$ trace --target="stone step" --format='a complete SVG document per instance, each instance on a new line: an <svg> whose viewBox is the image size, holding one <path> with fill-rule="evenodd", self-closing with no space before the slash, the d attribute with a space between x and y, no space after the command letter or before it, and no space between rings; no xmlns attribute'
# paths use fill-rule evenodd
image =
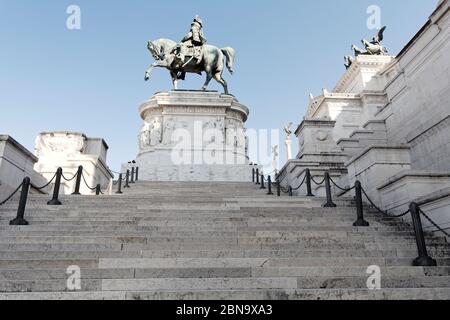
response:
<svg viewBox="0 0 450 320"><path fill-rule="evenodd" d="M125 247L138 244L140 248L155 249L165 249L175 250L191 248L203 249L245 248L247 247L252 248L317 248L317 246L329 246L355 248L382 249L386 241L390 241L389 246L385 244L385 248L414 248L414 239L369 237L363 240L359 239L352 241L345 239L321 237L308 237L276 238L263 237L233 238L217 237L213 238L209 237L189 238L185 237L177 238L164 237L160 238L152 237L89 237L83 236L79 237L67 236L69 237L21 236L16 237L4 237L0 238L0 248L12 248L20 244L25 246L38 245L54 245L63 244L70 245L74 244L93 245L122 245ZM427 239L427 246L442 246L442 248L448 248L443 239Z"/></svg>
<svg viewBox="0 0 450 320"><path fill-rule="evenodd" d="M126 292L103 292L99 291L85 292L61 292L57 291L55 292L45 292L11 293L0 293L0 300L4 301L7 300L11 300L15 301L20 300L38 300L45 301L50 300L54 301L63 300L127 300ZM129 300L134 300L130 298Z"/></svg>
<svg viewBox="0 0 450 320"><path fill-rule="evenodd" d="M367 281L367 267L331 266L317 266L313 267L293 267L273 268L269 267L259 268L252 268L252 276L255 277L336 277L351 277L356 276L360 277L365 276ZM382 277L412 277L435 276L433 277L443 276L447 277L450 276L450 267L432 267L392 266L384 267L380 266L381 274ZM139 270L136 270L136 275L138 275Z"/></svg>
<svg viewBox="0 0 450 320"><path fill-rule="evenodd" d="M180 291L193 289L198 290L215 290L288 289L353 289L358 288L367 289L367 277L341 277L331 276L329 277L306 277L248 278L244 277L232 278L221 278L217 277L207 278L148 278L126 279L82 279L80 291L124 291L159 290L175 290ZM57 280L18 280L10 281L0 280L0 292L39 292L68 291L66 278ZM382 288L450 288L450 277L382 277Z"/></svg>
<svg viewBox="0 0 450 320"><path fill-rule="evenodd" d="M163 223L174 224L181 222L188 224L184 227L196 227L194 225L203 223L208 225L222 223L241 225L254 224L268 227L285 226L292 225L298 227L302 227L306 224L324 227L334 227L336 223L340 227L353 227L353 224L356 220L356 215L330 215L326 216L318 215L301 214L291 217L286 217L246 215L200 216L174 216L169 214L166 217L157 215L146 215L126 216L117 214L87 215L34 215L30 214L24 218L30 222L29 228L40 224L59 223L63 226L68 225L79 225L83 223L97 224L101 227L103 223L117 223L121 222L150 223L159 224ZM365 217L371 227L395 227L405 229L413 230L413 227L406 223L377 218ZM9 221L16 218L16 215L3 215L0 219L1 229L9 226ZM368 228L354 228L351 230L371 230ZM22 230L27 230L27 228L22 228Z"/></svg>
<svg viewBox="0 0 450 320"><path fill-rule="evenodd" d="M235 290L258 289L297 289L297 278L283 278L201 278L170 278L162 279L158 278L136 279L108 279L102 280L102 291L132 291L159 290L191 290L195 287L195 290Z"/></svg>
<svg viewBox="0 0 450 320"><path fill-rule="evenodd" d="M143 209L139 206L130 207L118 206L109 208L105 207L77 208L72 206L54 207L44 207L42 206L31 208L27 206L28 215L34 216L38 215L53 216L66 216L75 214L84 216L91 215L123 215L124 211L133 216L140 216L145 215L158 217L167 215L184 217L191 216L205 217L230 216L245 216L278 217L297 217L303 215L325 216L336 215L350 215L356 218L356 209L351 207L331 208L324 211L321 207L313 208L305 208L300 206L296 208L277 207L268 209L264 208L247 207L243 208L229 207L222 209L219 208L199 211L194 208L189 209L185 207L183 209L177 208L147 208ZM376 212L367 210L364 215L371 218L384 217ZM9 210L4 208L0 213L11 216L15 214L16 210Z"/></svg>
<svg viewBox="0 0 450 320"><path fill-rule="evenodd" d="M239 231L231 232L209 231L199 231L197 232L181 231L101 231L38 231L22 230L19 236L24 237L44 236L48 237L52 236L59 237L90 237L94 236L101 237L136 237L159 238L193 238L235 238L239 239L244 238L281 238L285 239L292 238L310 238L351 239L354 237L366 237L373 236L382 237L409 238L414 237L414 232L408 231L374 231L370 230L357 232L351 231L322 230L312 231ZM0 238L5 237L14 237L18 235L18 232L14 230L2 231ZM436 238L429 236L425 239L435 240Z"/></svg>
<svg viewBox="0 0 450 320"><path fill-rule="evenodd" d="M148 244L138 244L134 243L126 244L115 244L83 243L75 243L23 244L16 243L10 244L0 244L0 252L51 252L55 251L70 252L82 252L129 251L142 252L149 255L151 251L155 255L191 254L194 257L203 254L207 255L236 254L242 255L268 251L271 255L284 254L288 254L282 251L298 252L306 254L311 251L328 254L349 252L346 254L354 254L359 253L364 254L364 251L386 252L396 252L400 255L409 255L417 251L416 245L412 243L391 244L387 245L383 244L345 243L316 244L312 243L264 244L210 244L196 245L180 243L174 244L172 249L167 246L152 243ZM450 250L448 246L430 246L428 249L431 255L444 255Z"/></svg>
<svg viewBox="0 0 450 320"><path fill-rule="evenodd" d="M255 301L274 300L450 300L450 288L402 288L400 289L386 289L378 290L356 289L331 289L277 290L214 290L154 291L131 292L119 291L75 292L23 293L0 293L0 300L193 300L219 300L228 301L251 300Z"/></svg>
<svg viewBox="0 0 450 320"><path fill-rule="evenodd" d="M205 291L196 291L192 290L182 291L158 291L128 292L125 299L134 300L221 300L227 301L248 300L260 301L265 300L348 300L352 301L357 300L450 300L450 288L397 288L395 289L369 290L365 289L312 289L280 290L250 290L215 291L211 290Z"/></svg>
<svg viewBox="0 0 450 320"><path fill-rule="evenodd" d="M319 265L324 266L334 266L338 265L353 266L368 266L372 265L387 266L386 259L382 258L290 258L285 259L281 258L174 258L162 259L150 258L126 259L128 258L118 259L99 259L99 268L104 268L108 269L115 268L133 268L137 269L146 268L187 268L210 267L218 268L233 267L270 267L315 266ZM402 259L391 259L391 261L399 261Z"/></svg>
<svg viewBox="0 0 450 320"><path fill-rule="evenodd" d="M388 257L413 258L417 257L417 250L353 250L346 250L338 249L336 250L235 250L203 250L199 251L191 250L153 250L131 251L127 250L117 251L51 251L0 251L0 257L7 260L20 259L83 259L106 258L263 258L267 257L280 258L293 258L312 257L316 258L337 257ZM444 258L450 256L450 250L432 248L428 253L434 257Z"/></svg>
<svg viewBox="0 0 450 320"><path fill-rule="evenodd" d="M311 257L303 258L173 258L162 259L152 258L141 258L135 259L131 258L115 259L99 259L99 268L145 268L154 268L169 267L173 268L180 267L190 268L203 267L259 267L263 266L268 267L293 267L334 266L338 265L343 266L368 266L372 265L385 266L411 266L413 259L409 258L366 257L331 257L321 258ZM450 259L437 259L440 266L449 266Z"/></svg>
<svg viewBox="0 0 450 320"><path fill-rule="evenodd" d="M223 223L219 224L215 223L199 222L191 223L187 221L184 223L173 221L165 223L143 222L133 219L119 221L117 220L92 220L84 219L58 220L54 219L52 220L34 221L27 219L32 224L28 227L52 227L77 226L87 228L113 227L118 228L122 227L129 228L133 227L140 228L151 228L154 230L160 230L164 229L169 230L180 229L199 230L220 230L233 229L240 230L247 229L251 230L260 229L265 230L269 228L277 230L283 230L295 228L331 228L347 228L352 227L353 220L343 221L332 221L328 222L315 219L295 222L278 222L262 221L264 222L252 221L249 223ZM9 226L9 219L0 219L0 226L14 230L26 230L26 227ZM384 223L371 221L371 226L376 228L393 227L399 226L393 222L388 224Z"/></svg>
<svg viewBox="0 0 450 320"><path fill-rule="evenodd" d="M65 270L70 266L76 265L83 269L86 268L90 269L98 267L98 259L19 259L21 260L13 259L15 260L0 259L0 270L5 269L29 269L58 268L62 268Z"/></svg>
<svg viewBox="0 0 450 320"><path fill-rule="evenodd" d="M94 251L119 250L134 251L167 250L171 251L176 250L182 251L217 250L236 250L240 251L247 250L292 250L320 249L328 250L347 249L365 249L364 243L342 244L335 244L337 243L315 245L307 243L308 244L226 244L222 243L218 244L211 243L193 244L176 243L167 245L154 243L148 244L126 243L122 244L118 243L108 243L104 244L96 243L85 243L81 241L76 243L36 243L24 244L22 243L0 244L0 250L11 251L50 251L54 250L65 251ZM416 247L412 245L407 246L404 244L398 248L410 249L414 250Z"/></svg>
<svg viewBox="0 0 450 320"><path fill-rule="evenodd" d="M22 280L6 281L0 280L0 292L4 293L11 292L59 292L70 291L67 287L67 280ZM96 279L84 279L81 283L81 291L98 291L102 290L102 280Z"/></svg>
<svg viewBox="0 0 450 320"><path fill-rule="evenodd" d="M306 277L302 278L296 277L283 277L279 278L172 278L153 278L131 279L105 279L101 281L102 291L143 291L151 289L154 290L189 290L193 288L196 290L238 290L261 289L326 289L347 288L351 289L356 288L367 288L367 277L320 277L312 278ZM384 277L382 281L382 287L387 288L450 288L450 277L428 277L416 278L400 277L394 278Z"/></svg>
<svg viewBox="0 0 450 320"><path fill-rule="evenodd" d="M246 243L232 244L224 243L180 243L149 243L145 244L127 243L123 243L123 248L127 250L134 250L138 249L143 250L223 250L253 250L257 249L278 250L310 250L329 249L333 250L342 249L357 249L366 248L370 250L374 250L376 249L383 250L383 245L385 245L386 249L403 249L418 250L414 243L392 243L388 246L383 243L376 244L359 242L355 243L344 243L325 241L316 241L318 240L300 243Z"/></svg>
<svg viewBox="0 0 450 320"><path fill-rule="evenodd" d="M365 217L372 225L367 228L351 227L357 216L353 198L334 198L337 208L322 208L325 198L287 197L268 196L257 185L250 183L139 183L120 196L62 196L63 206L47 206L48 195L30 195L25 216L32 226L13 227L8 225L17 211L17 199L0 208L0 293L0 299L44 299L103 299L154 299L158 298L201 299L273 298L286 299L403 299L450 298L450 248L445 239L427 235L426 242L430 255L437 259L439 267L431 268L412 267L412 262L418 254L412 227L401 220L384 217L365 205ZM82 271L82 292L66 292L67 266L78 265ZM367 268L371 265L380 265L383 290L373 291L366 290Z"/></svg>
<svg viewBox="0 0 450 320"><path fill-rule="evenodd" d="M81 272L82 279L111 279L154 278L247 278L255 277L258 278L271 278L288 277L307 278L333 277L337 278L354 277L368 277L366 267L332 267L303 267L281 268L263 268L239 267L233 268L229 267L225 268L160 268L138 269L82 269ZM68 276L64 268L57 269L22 269L0 270L0 281L41 280L56 280L58 279L67 280ZM395 277L408 278L415 277L420 278L445 276L445 278L450 276L450 267L381 267L381 273L382 277L395 278Z"/></svg>
<svg viewBox="0 0 450 320"><path fill-rule="evenodd" d="M51 232L55 231L68 232L112 232L114 233L118 231L127 232L141 232L178 233L178 232L185 233L191 232L197 234L204 233L206 234L211 233L219 235L223 233L252 232L261 231L274 231L279 232L290 231L294 232L309 231L341 231L345 232L354 231L370 232L385 231L390 231L411 232L412 226L405 226L397 225L376 227L372 226L368 227L338 226L303 226L299 225L295 226L283 226L243 227L229 227L217 226L206 231L200 227L191 227L187 226L173 227L132 226L97 225L89 226L83 226L77 225L65 224L60 226L44 225L16 226L0 225L0 232L7 234L6 232L14 232L15 234L25 232Z"/></svg>
<svg viewBox="0 0 450 320"><path fill-rule="evenodd" d="M24 233L11 236L7 235L0 235L0 243L12 243L16 242L29 243L47 243L52 241L57 242L77 242L81 240L87 243L95 242L102 243L110 241L115 242L127 243L132 242L146 243L163 242L204 242L249 243L276 243L301 242L313 240L339 242L369 242L373 243L390 241L392 243L411 242L415 241L415 236L407 232L387 232L383 233L369 232L362 232L358 233L334 231L300 232L255 231L257 232L245 232L230 236L209 235L205 236L189 233L185 236L176 237L172 233L167 236L152 235L147 232L139 232L135 235L129 233L119 234L108 233L107 235L93 235L89 236L81 234L71 235L46 235L39 232L35 235ZM428 244L438 244L447 245L446 238L427 236L426 240Z"/></svg>

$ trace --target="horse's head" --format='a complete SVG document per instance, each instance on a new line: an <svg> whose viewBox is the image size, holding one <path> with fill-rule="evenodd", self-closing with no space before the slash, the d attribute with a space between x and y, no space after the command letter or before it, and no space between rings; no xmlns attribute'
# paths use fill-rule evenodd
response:
<svg viewBox="0 0 450 320"><path fill-rule="evenodd" d="M150 52L155 60L164 60L165 56L164 47L158 45L151 41L148 41L147 47Z"/></svg>

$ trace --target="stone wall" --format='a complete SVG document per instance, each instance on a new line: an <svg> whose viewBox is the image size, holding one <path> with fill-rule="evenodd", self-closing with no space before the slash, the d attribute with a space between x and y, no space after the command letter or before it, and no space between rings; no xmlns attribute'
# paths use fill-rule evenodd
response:
<svg viewBox="0 0 450 320"><path fill-rule="evenodd" d="M7 135L0 135L0 201L2 201L12 193L23 180L26 177L30 177L33 185L40 187L46 184L46 179L34 170L33 167L38 160L32 153L11 137ZM49 190L47 189L42 191L45 192ZM35 190L31 190L33 193Z"/></svg>
<svg viewBox="0 0 450 320"><path fill-rule="evenodd" d="M432 16L424 28L419 32L405 49L398 55L395 70L396 76L386 87L386 92L390 103L382 110L378 116L385 119L389 141L396 143L410 143L412 147L412 168L419 170L450 170L450 152L449 143L450 131L449 126L450 104L450 24L448 6L448 1L444 1Z"/></svg>

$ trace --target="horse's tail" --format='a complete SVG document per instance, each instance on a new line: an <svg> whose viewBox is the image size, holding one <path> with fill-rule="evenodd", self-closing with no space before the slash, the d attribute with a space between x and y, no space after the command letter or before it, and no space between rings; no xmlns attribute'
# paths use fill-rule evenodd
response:
<svg viewBox="0 0 450 320"><path fill-rule="evenodd" d="M226 59L226 65L230 73L233 74L233 67L235 54L235 50L233 48L229 47L226 47L221 49L222 53L225 55Z"/></svg>

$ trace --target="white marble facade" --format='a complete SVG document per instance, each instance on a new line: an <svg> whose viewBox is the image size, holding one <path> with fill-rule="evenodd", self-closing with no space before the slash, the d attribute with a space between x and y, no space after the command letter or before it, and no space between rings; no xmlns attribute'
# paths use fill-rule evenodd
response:
<svg viewBox="0 0 450 320"><path fill-rule="evenodd" d="M437 220L450 222L450 87L449 0L440 2L426 24L397 56L359 56L338 82L332 92L325 90L317 97L311 97L306 116L296 131L299 147L297 159L288 161L279 175L282 185L296 185L301 181L303 170L308 167L313 169L315 175L320 175L329 170L342 185L350 186L359 179L372 198L383 208L403 210L413 201L434 200L423 207L432 211Z"/></svg>
<svg viewBox="0 0 450 320"><path fill-rule="evenodd" d="M244 125L250 111L231 95L224 95L217 92L185 91L174 91L157 93L140 107L140 115L144 122L139 133L139 153L136 159L140 174L140 180L159 181L248 181L252 178L248 163L248 148Z"/></svg>

